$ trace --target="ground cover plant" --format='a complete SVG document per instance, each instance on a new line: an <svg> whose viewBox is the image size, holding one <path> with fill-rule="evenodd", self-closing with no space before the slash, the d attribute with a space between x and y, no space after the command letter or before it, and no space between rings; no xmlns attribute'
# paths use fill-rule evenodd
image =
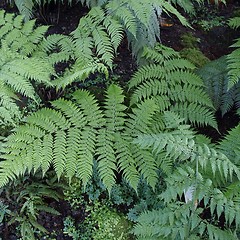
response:
<svg viewBox="0 0 240 240"><path fill-rule="evenodd" d="M7 239L154 239L238 239L240 235L239 228L239 182L240 178L239 159L240 148L239 133L239 38L233 43L231 52L227 41L224 56L213 61L210 54L202 51L202 35L196 38L187 20L193 23L201 17L196 8L201 4L201 8L216 10L216 20L223 19L217 14L220 9L200 2L180 1L89 1L37 1L23 0L14 2L21 15L6 12L13 9L6 1L3 6L7 10L0 10L0 123L0 239ZM58 17L57 25L60 21L61 7L71 9L71 4L84 10L74 30L64 34L50 32L50 27L40 24L39 18L29 20L40 15L50 16L52 10ZM169 34L174 28L161 25L160 18L167 13L177 25L192 32L181 36L173 34L174 39L182 39L182 45L185 50L180 52L164 44L164 33ZM229 27L229 31L237 32L240 22L237 13L216 27ZM118 67L125 61L134 68L127 72ZM223 120L230 117L231 124L223 130ZM203 62L196 62L196 49ZM212 34L209 27L206 34Z"/></svg>

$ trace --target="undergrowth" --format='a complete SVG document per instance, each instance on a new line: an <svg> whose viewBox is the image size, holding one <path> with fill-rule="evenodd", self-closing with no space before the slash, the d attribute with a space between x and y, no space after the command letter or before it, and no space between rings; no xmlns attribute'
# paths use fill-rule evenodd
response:
<svg viewBox="0 0 240 240"><path fill-rule="evenodd" d="M159 31L158 19L163 11L175 14L182 23L187 25L186 19L176 10L175 4L180 5L187 13L195 11L191 2L183 4L179 1L120 1L80 1L89 7L89 12L80 20L78 28L68 36L57 34L46 36L47 26L36 26L34 20L24 22L24 18L0 11L0 86L2 90L0 94L1 129L0 148L0 190L5 199L0 202L0 223L13 225L22 239L38 239L40 235L50 236L50 232L38 223L38 218L42 211L57 215L61 213L47 205L49 201L58 201L62 198L70 204L72 213L82 207L83 215L81 221L70 214L64 218L62 227L65 235L78 239L237 239L239 232L239 182L240 178L239 163L239 125L232 129L216 143L196 131L201 127L207 126L218 130L218 123L214 113L220 109L223 115L233 108L239 113L239 40L232 46L236 48L231 54L216 61L208 63L200 69L172 49L157 43ZM108 77L112 75L114 58L118 53L118 48L125 35L139 64L133 76L129 76L127 92ZM100 99L87 90L91 82L103 75L106 88ZM45 102L40 93L52 90L61 92L61 96L50 102ZM55 67L58 63L67 64L63 72L56 72ZM239 18L233 18L229 24L233 27L239 27ZM190 42L189 48L196 50L198 42ZM30 101L34 102L33 107L29 106Z"/></svg>

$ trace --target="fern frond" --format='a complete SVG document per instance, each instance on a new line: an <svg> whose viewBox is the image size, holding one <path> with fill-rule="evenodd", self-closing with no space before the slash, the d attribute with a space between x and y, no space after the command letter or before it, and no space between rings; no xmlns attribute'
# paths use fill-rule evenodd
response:
<svg viewBox="0 0 240 240"><path fill-rule="evenodd" d="M75 163L77 168L77 172L76 175L82 180L84 188L91 178L93 173L93 161L95 152L96 138L96 130L92 128L88 127L86 127L81 133L80 140L78 145L76 145L76 150L78 150L77 162ZM102 178L105 179L105 178L106 177Z"/></svg>
<svg viewBox="0 0 240 240"><path fill-rule="evenodd" d="M37 86L40 84L47 87L52 86L51 79L55 73L54 67L53 65L47 56L51 47L46 51L41 47L43 42L45 42L45 38L44 36L48 28L45 26L35 27L35 21L33 20L26 23L23 21L23 17L18 16L16 17L12 14L7 14L1 10L0 13L0 58L0 85L2 90L1 99L1 106L2 116L4 116L3 125L11 123L13 125L20 121L17 118L20 112L19 108L19 104L16 100L21 101L23 97L32 99L38 103L40 99L37 92ZM8 101L8 107L5 106ZM58 62L57 58L54 63Z"/></svg>
<svg viewBox="0 0 240 240"><path fill-rule="evenodd" d="M226 155L231 161L237 165L239 165L240 155L240 144L239 139L240 129L240 125L238 125L238 126L230 130L230 131L220 143L218 147L218 149Z"/></svg>
<svg viewBox="0 0 240 240"><path fill-rule="evenodd" d="M117 169L117 162L114 149L114 137L111 132L106 129L100 129L99 132L97 140L97 148L96 153L98 156L97 160L98 162L98 169L100 177L104 184L110 193L112 188L115 183L115 175L114 173Z"/></svg>
<svg viewBox="0 0 240 240"><path fill-rule="evenodd" d="M61 99L53 102L52 105L58 110L48 109L42 109L28 117L26 124L19 127L16 133L8 137L8 141L2 150L2 157L14 164L20 165L16 167L13 167L16 176L24 174L28 169L28 172L40 170L45 174L52 165L59 179L63 174L71 180L72 177L77 174L84 183L85 185L91 176L91 171L96 135L96 130L90 127L88 132L88 127L89 117L94 118L102 117L101 112L95 115L85 116L88 111L83 111L75 103ZM2 178L6 179L4 174L8 174L8 171L2 173ZM96 105L96 101L92 101L93 106ZM9 179L13 177L10 173ZM88 106L92 105L88 102ZM87 97L84 102L87 102ZM94 121L100 123L101 121ZM5 166L3 162L3 167Z"/></svg>
<svg viewBox="0 0 240 240"><path fill-rule="evenodd" d="M24 16L25 20L29 20L32 16L32 11L34 6L34 2L31 0L16 0L14 1L20 13Z"/></svg>
<svg viewBox="0 0 240 240"><path fill-rule="evenodd" d="M235 85L239 82L240 74L239 68L240 66L239 62L240 56L240 48L236 48L232 53L230 53L227 57L228 66L227 67L229 71L228 74L229 80L228 89L232 88Z"/></svg>
<svg viewBox="0 0 240 240"><path fill-rule="evenodd" d="M179 84L174 85L176 86L171 87L168 89L170 98L172 100L175 102L179 101L182 102L188 102L202 104L211 108L213 108L212 102L209 97L202 88L197 87L193 85L191 85L185 84L183 87Z"/></svg>
<svg viewBox="0 0 240 240"><path fill-rule="evenodd" d="M149 99L147 100L146 100L140 104L137 105L137 108L133 108L133 113L128 115L130 117L126 122L126 127L127 125L126 133L130 136L136 136L139 132L144 133L150 132L149 131L151 123L152 117L155 114L158 109L158 108L154 100Z"/></svg>
<svg viewBox="0 0 240 240"><path fill-rule="evenodd" d="M124 178L135 191L137 192L138 185L140 177L140 173L137 169L137 164L132 152L131 146L129 143L128 139L126 139L121 134L116 134L115 137L115 145L117 157L118 167L121 172L123 172L123 176Z"/></svg>
<svg viewBox="0 0 240 240"><path fill-rule="evenodd" d="M110 86L107 91L107 93L105 105L105 112L104 112L107 119L106 120L106 126L108 130L114 132L123 130L125 119L123 118L127 115L123 112L125 111L127 107L123 104L124 100L123 92L121 88L116 86L117 85L110 85Z"/></svg>
<svg viewBox="0 0 240 240"><path fill-rule="evenodd" d="M101 111L96 99L87 91L81 90L77 90L79 91L74 92L73 97L76 101L80 108L83 112L85 116L87 122L89 126L94 127L102 127L104 122L103 117L102 111Z"/></svg>
<svg viewBox="0 0 240 240"><path fill-rule="evenodd" d="M142 100L150 98L153 96L158 96L160 95L167 98L166 100L169 101L171 100L166 96L164 95L166 94L168 89L167 88L168 86L166 82L165 81L153 80L150 79L149 81L144 83L137 88L132 95L131 100L131 105L141 101Z"/></svg>
<svg viewBox="0 0 240 240"><path fill-rule="evenodd" d="M230 27L234 28L238 28L240 25L240 17L236 17L229 19L228 24Z"/></svg>
<svg viewBox="0 0 240 240"><path fill-rule="evenodd" d="M57 86L57 89L64 88L76 81L83 81L92 73L98 72L101 73L105 74L106 77L108 77L108 68L103 64L98 61L88 62L84 64L82 62L78 62L78 61L71 67L73 68L69 71L66 71L63 77L61 77L53 81L53 84Z"/></svg>
<svg viewBox="0 0 240 240"><path fill-rule="evenodd" d="M209 124L216 128L216 122L213 113L213 106L212 102L204 90L202 80L191 71L195 68L185 60L183 61L175 51L167 48L166 47L156 46L155 53L151 50L145 50L145 57L153 62L157 62L155 64L151 63L140 68L130 81L129 85L130 89L133 89L133 93L131 99L131 104L135 104L140 101L151 98L158 102L161 111L168 110L174 111L186 120L191 122L194 124L201 124L205 125Z"/></svg>
<svg viewBox="0 0 240 240"><path fill-rule="evenodd" d="M133 146L132 148L133 156L136 162L138 169L138 170L143 178L144 178L149 186L151 186L154 190L158 180L157 169L157 165L155 159L153 155L150 151L142 149L141 149L137 146Z"/></svg>
<svg viewBox="0 0 240 240"><path fill-rule="evenodd" d="M173 105L175 106L170 107L170 110L175 112L180 115L179 116L184 118L187 119L194 124L201 125L209 125L217 129L217 124L213 113L208 107L202 106L196 103L191 103L189 104L185 102L186 103L180 103Z"/></svg>

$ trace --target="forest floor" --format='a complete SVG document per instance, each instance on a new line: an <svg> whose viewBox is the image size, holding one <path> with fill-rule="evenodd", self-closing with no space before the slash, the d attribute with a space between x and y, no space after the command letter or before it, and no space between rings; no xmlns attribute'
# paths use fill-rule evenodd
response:
<svg viewBox="0 0 240 240"><path fill-rule="evenodd" d="M161 30L161 42L166 45L173 48L178 51L182 50L184 47L181 36L187 33L191 33L197 39L199 48L205 56L211 60L213 60L227 54L232 50L229 47L239 35L236 31L230 29L227 25L227 19L237 12L240 17L240 7L238 1L233 4L229 4L225 6L216 7L212 5L208 5L207 8L199 9L196 16L191 18L190 21L192 28L183 27L177 19L173 18L170 21L174 24L170 27L166 27ZM79 22L79 19L87 13L88 9L80 7L80 5L75 5L71 7L62 5L40 12L36 13L37 20L38 24L45 24L50 25L48 32L48 34L52 34L56 33L67 34L71 33L77 26ZM75 219L79 218L79 219L83 218L83 209L72 210L66 201L61 201L59 202L50 202L49 205L53 207L62 214L59 216L55 216L48 214L40 214L38 222L51 232L55 232L57 240L71 239L63 234L63 219L67 216L71 216ZM115 74L119 76L126 82L137 67L133 57L130 52L126 41L123 42L119 49L119 54L115 60L116 65ZM15 225L2 224L0 227L0 239L11 240L17 239ZM233 119L231 113L222 119L222 131L224 132L237 122L239 119ZM17 12L17 9L8 5L2 0L0 4L0 9L4 9L8 12Z"/></svg>

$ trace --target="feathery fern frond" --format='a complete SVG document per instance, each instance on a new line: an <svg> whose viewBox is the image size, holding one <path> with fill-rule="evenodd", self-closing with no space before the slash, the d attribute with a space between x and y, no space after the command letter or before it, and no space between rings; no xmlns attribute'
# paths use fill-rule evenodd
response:
<svg viewBox="0 0 240 240"><path fill-rule="evenodd" d="M30 21L27 23L23 23L23 17L19 16L15 17L14 14L7 14L3 11L0 11L0 56L0 84L2 89L0 102L1 106L1 119L7 123L12 123L19 118L20 112L17 101L21 101L21 96L23 96L35 100L39 99L35 89L37 84L43 84L46 86L52 86L50 80L54 72L53 64L50 63L46 57L47 53L42 51L41 55L36 54L39 50L38 46L45 40L44 35L47 29L45 26L35 27L35 21Z"/></svg>
<svg viewBox="0 0 240 240"><path fill-rule="evenodd" d="M224 153L230 160L238 166L240 165L240 144L239 139L240 129L240 125L238 125L238 126L230 130L230 131L220 143L218 147L218 149Z"/></svg>
<svg viewBox="0 0 240 240"><path fill-rule="evenodd" d="M178 54L174 50L158 45L155 50L156 51L145 49L144 57L150 61L150 63L140 68L134 75L130 81L129 87L132 91L133 88L133 93L131 97L131 104L134 104L145 99L153 98L157 104L157 101L162 112L168 110L174 111L186 120L198 125L207 124L217 128L216 122L214 118L212 102L205 92L204 92L202 80L191 71L195 67L185 60L182 60Z"/></svg>
<svg viewBox="0 0 240 240"><path fill-rule="evenodd" d="M73 95L75 101L59 99L51 103L54 109L44 108L40 110L28 117L25 124L18 127L15 133L8 137L1 150L1 158L6 160L0 162L0 186L6 185L8 181L20 175L40 170L44 175L52 165L58 178L62 176L66 177L71 181L72 176L77 176L85 187L92 175L93 159L96 159L100 178L110 193L112 187L115 183L115 176L116 172L121 172L126 181L136 190L141 177L145 178L149 184L154 188L157 182L157 165L154 156L150 151L141 149L133 143L133 138L140 132L145 133L149 132L152 119L157 110L157 107L153 100L147 100L133 109L131 113L126 113L127 108L124 104L124 97L122 89L115 85L111 85L106 92L106 100L104 106L100 107L95 98L86 91L76 91ZM12 166L11 170L4 169L7 167Z"/></svg>
<svg viewBox="0 0 240 240"><path fill-rule="evenodd" d="M81 177L82 180L85 184L91 176L91 171L92 161L91 154L93 155L95 136L96 130L90 128L90 132L87 130L89 129L85 114L77 105L69 101L61 99L53 102L52 105L59 110L47 109L40 110L29 117L26 125L20 126L14 136L10 137L4 148L5 157L8 159L11 158L16 160L12 164L16 164L20 166L18 171L14 168L16 176L24 174L27 169L29 173L33 168L35 171L39 168L45 173L52 164L59 179L66 171L65 176L70 179L76 174ZM1 171L1 179L7 180L8 171ZM96 109L95 104L89 95L89 101L93 103L93 109ZM42 140L46 140L50 145L46 147L46 143ZM28 159L28 163L23 164L24 159ZM88 103L88 97L84 100ZM96 118L100 115L96 113ZM54 115L59 118L54 119ZM0 163L4 165L4 161ZM93 144L90 143L92 139Z"/></svg>
<svg viewBox="0 0 240 240"><path fill-rule="evenodd" d="M228 65L227 67L229 71L228 74L229 80L228 89L230 89L239 82L240 74L239 68L240 68L239 60L240 58L240 39L238 39L238 42L230 47L238 47L234 51L227 56L228 61Z"/></svg>
<svg viewBox="0 0 240 240"><path fill-rule="evenodd" d="M230 19L229 18L228 25L233 28L237 28L240 27L240 17L235 17Z"/></svg>
<svg viewBox="0 0 240 240"><path fill-rule="evenodd" d="M239 67L240 67L239 63L240 55L240 39L238 38L236 42L236 43L231 46L232 47L236 48L233 52L227 55L228 64L227 68L229 72L228 73L229 81L228 85L228 89L230 89L239 82L240 74ZM233 28L237 28L240 27L240 17L236 17L229 20L229 26Z"/></svg>
<svg viewBox="0 0 240 240"><path fill-rule="evenodd" d="M223 115L226 113L234 106L238 107L240 98L239 93L240 84L236 84L230 89L228 88L230 79L229 80L227 65L227 59L226 57L222 57L218 59L207 64L203 67L201 69L197 70L197 74L202 78L206 87L207 92L211 99L216 110L220 109Z"/></svg>

